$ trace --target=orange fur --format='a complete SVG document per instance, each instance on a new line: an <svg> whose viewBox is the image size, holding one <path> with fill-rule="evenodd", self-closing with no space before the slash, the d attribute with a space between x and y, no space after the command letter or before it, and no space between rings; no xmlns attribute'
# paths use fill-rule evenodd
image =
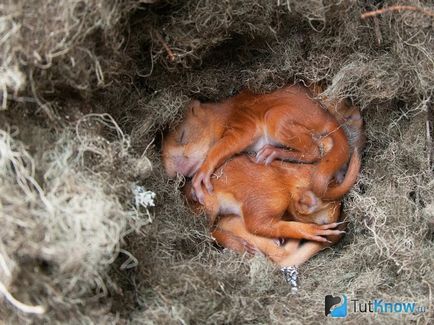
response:
<svg viewBox="0 0 434 325"><path fill-rule="evenodd" d="M326 212L330 207L339 205L339 201L323 202L313 194L313 203L305 204L307 193L309 193L310 181L315 170L315 165L286 163L276 161L267 166L255 163L248 157L244 155L229 160L217 170L218 178L214 177L211 179L215 192L211 194L205 192L204 203L205 208L212 224L218 215L231 214L236 214L242 217L248 231L254 234L270 238L288 238L305 239L326 242L324 235L339 234L334 230L329 230L335 227L329 224ZM288 212L296 221L286 221L281 219ZM312 219L311 223L306 223L305 215ZM310 202L310 196L306 199Z"/></svg>
<svg viewBox="0 0 434 325"><path fill-rule="evenodd" d="M216 224L212 234L218 243L225 247L241 252L246 251L252 254L259 250L280 266L300 265L317 252L333 243L337 242L341 235L341 229L334 230L340 215L340 201L323 202L313 194L315 203L309 206L309 212L299 208L299 202L308 185L311 174L315 169L314 165L309 165L275 162L268 166L256 164L249 157L242 155L227 162L218 170L219 178L213 177L214 194L205 193L205 209L211 224ZM275 238L305 239L316 241L318 244L301 245L299 241L290 241L281 246L276 242ZM187 196L191 194L190 183L185 190Z"/></svg>
<svg viewBox="0 0 434 325"><path fill-rule="evenodd" d="M214 195L204 194L205 206L212 222L220 214L226 214L218 222L213 234L217 241L224 246L240 251L251 251L253 247L263 252L280 265L298 265L329 244L321 235L334 234L337 239L340 231L327 229L331 226L320 227L314 223L333 223L339 219L339 202L323 202L309 190L320 166L316 165L299 165L275 162L268 167L255 164L245 157L238 157L228 162L214 174L221 177L212 180L215 190ZM221 140L218 135L225 132L224 124L229 114L226 104L201 104L194 100L190 105L186 121L166 137L163 146L163 158L168 175L173 175L179 172L187 176L192 176L204 161L210 147ZM343 183L335 187L335 194L332 188L327 191L332 195L324 197L334 200L345 194L353 184L360 168L360 161L357 150L352 157L349 169ZM295 251L284 246L280 247L273 238L279 237L302 238L316 240L320 243L306 243L301 246L298 241L292 241L291 247L299 247ZM353 114L355 109L339 102L332 113L342 121L343 112ZM320 140L313 144L328 144L326 156L336 145L332 137L332 141ZM361 127L355 127L353 132L360 143L354 147L361 149L362 137ZM284 151L276 156L280 157L287 151L273 146L264 146L272 153L277 150ZM288 211L296 221L283 221L282 216ZM313 152L308 158L314 160L318 153ZM297 126L292 129L302 133L304 129ZM244 221L233 214L243 215ZM207 109L208 105L212 105L212 109ZM210 125L206 129L202 125ZM280 256L274 259L270 256ZM308 136L305 142L309 142Z"/></svg>
<svg viewBox="0 0 434 325"><path fill-rule="evenodd" d="M341 236L327 236L331 243L307 242L302 244L299 240L289 240L282 246L277 243L276 240L254 235L248 232L240 217L232 215L224 215L218 222L216 228L213 232L213 236L220 245L241 252L245 252L254 253L258 251L262 252L278 265L283 266L298 266L302 264L317 253L328 246L337 242ZM357 107L351 105L346 99L338 101L326 101L328 110L335 116L340 124L344 129L350 141L350 146L352 150L362 151L365 143L363 123L360 113ZM334 222L339 220L340 212L339 206L335 205L328 208L328 217L326 218L328 222ZM303 215L303 221L316 222L317 215ZM320 90L316 93L324 91Z"/></svg>
<svg viewBox="0 0 434 325"><path fill-rule="evenodd" d="M200 155L195 151L194 169L187 170L189 174L194 175L193 186L199 201L203 202L203 196L202 183L210 193L212 189L210 178L213 172L226 160L234 155L243 151L253 150L258 153L258 162L264 162L268 163L277 158L296 162L309 163L318 162L316 171L311 181L311 187L315 194L321 197L325 194L330 180L333 176L349 159L349 146L345 134L334 117L330 114L317 102L313 100L309 89L300 85L291 85L264 95L258 95L245 91L220 103L200 103L194 100L190 105L190 109L184 122L183 130L188 130L189 137L199 139L203 148ZM265 151L258 152L265 144L282 146L291 150L282 150L274 152L273 156L267 156ZM333 139L331 149L321 158L321 141L325 138ZM178 161L172 164L182 165Z"/></svg>
<svg viewBox="0 0 434 325"><path fill-rule="evenodd" d="M268 238L255 235L250 233L246 228L241 218L235 215L226 215L221 219L216 227L212 232L212 235L217 242L224 247L231 249L240 253L247 252L253 254L262 253L272 260L272 261L281 266L299 265L300 263L287 264L288 257L295 253L301 242L297 240L289 240L281 245L279 241Z"/></svg>

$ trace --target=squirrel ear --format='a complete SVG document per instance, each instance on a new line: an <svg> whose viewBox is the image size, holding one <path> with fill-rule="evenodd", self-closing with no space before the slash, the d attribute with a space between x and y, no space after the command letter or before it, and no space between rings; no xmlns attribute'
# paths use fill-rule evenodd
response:
<svg viewBox="0 0 434 325"><path fill-rule="evenodd" d="M200 101L196 100L192 100L188 105L188 110L193 116L197 116L201 107L201 105Z"/></svg>
<svg viewBox="0 0 434 325"><path fill-rule="evenodd" d="M317 196L311 191L304 191L296 201L295 204L295 209L301 214L306 215L311 214L316 211L319 201Z"/></svg>

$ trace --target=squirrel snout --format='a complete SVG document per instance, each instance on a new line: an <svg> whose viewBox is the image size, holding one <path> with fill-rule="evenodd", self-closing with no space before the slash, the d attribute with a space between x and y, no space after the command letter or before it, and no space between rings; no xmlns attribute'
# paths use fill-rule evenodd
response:
<svg viewBox="0 0 434 325"><path fill-rule="evenodd" d="M167 159L167 162L165 162L165 167L167 174L171 177L175 177L177 173L187 177L192 177L198 168L200 164L199 162L192 158L187 157L183 155L177 155L171 157Z"/></svg>

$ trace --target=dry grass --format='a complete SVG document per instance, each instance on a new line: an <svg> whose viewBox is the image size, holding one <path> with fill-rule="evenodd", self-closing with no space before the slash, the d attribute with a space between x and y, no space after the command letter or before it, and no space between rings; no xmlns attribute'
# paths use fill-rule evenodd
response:
<svg viewBox="0 0 434 325"><path fill-rule="evenodd" d="M366 300L377 298L389 301L414 301L431 309L420 315L379 315L374 319L367 313L350 314L349 323L427 323L432 322L434 186L426 129L426 114L434 92L434 50L432 18L418 11L388 12L362 20L361 13L377 9L371 2L277 1L112 1L3 1L0 10L0 157L0 322L53 323L74 320L78 323L243 323L285 323L306 324L323 322L323 295L343 293ZM339 245L320 254L301 268L301 291L293 296L276 269L262 257L251 258L216 249L208 236L204 219L195 217L185 205L178 187L183 180L166 180L158 157L162 130L179 119L184 103L192 97L210 101L224 98L244 87L263 92L296 80L327 82L326 96L350 98L363 109L368 139L360 181L345 201L345 211L350 224L350 231ZM138 185L157 194L155 208L135 205L133 189ZM434 9L434 2L395 3ZM42 307L45 313L19 305L11 297L31 307Z"/></svg>

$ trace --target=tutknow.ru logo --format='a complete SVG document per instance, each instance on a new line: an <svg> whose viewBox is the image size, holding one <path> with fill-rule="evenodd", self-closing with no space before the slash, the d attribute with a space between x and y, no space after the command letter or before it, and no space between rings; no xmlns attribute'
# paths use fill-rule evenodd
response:
<svg viewBox="0 0 434 325"><path fill-rule="evenodd" d="M417 314L426 312L427 308L424 306L417 306L415 302L387 302L382 299L376 299L365 302L358 299L351 299L349 304L347 295L332 296L334 295L326 295L324 304L325 308L325 315L334 318L343 318L347 316L349 310L355 313L361 312L364 313L404 313Z"/></svg>

